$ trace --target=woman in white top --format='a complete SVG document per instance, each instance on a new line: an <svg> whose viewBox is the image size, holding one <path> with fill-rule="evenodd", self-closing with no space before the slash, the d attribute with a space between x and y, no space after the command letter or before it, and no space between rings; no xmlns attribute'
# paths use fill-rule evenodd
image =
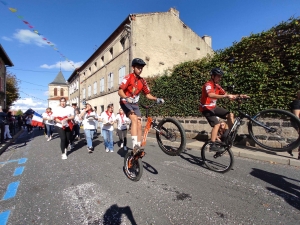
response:
<svg viewBox="0 0 300 225"><path fill-rule="evenodd" d="M113 105L111 104L110 103L107 107L107 111L102 112L101 117L101 119L103 123L102 133L104 141L105 149L106 147L106 152L113 152L113 132L114 128L113 125L115 121L115 116L113 112Z"/></svg>
<svg viewBox="0 0 300 225"><path fill-rule="evenodd" d="M53 118L54 120L53 114L52 116L53 112L52 113L51 108L48 107L44 113L42 115L44 122L46 126L47 134L48 137L47 141L50 141L52 138L54 122Z"/></svg>
<svg viewBox="0 0 300 225"><path fill-rule="evenodd" d="M124 113L122 108L119 109L119 114L117 114L116 119L118 125L117 127L117 131L119 138L120 143L120 147L127 151L127 124L129 124L130 120Z"/></svg>
<svg viewBox="0 0 300 225"><path fill-rule="evenodd" d="M53 114L54 120L56 123L55 125L57 128L58 133L61 139L60 148L61 146L62 155L62 159L67 159L67 148L69 144L71 136L71 132L73 125L72 121L74 118L74 110L71 106L66 106L66 98L62 97L60 100L60 105L56 108L53 110Z"/></svg>
<svg viewBox="0 0 300 225"><path fill-rule="evenodd" d="M85 135L87 143L87 148L89 153L93 152L93 148L92 141L96 126L95 121L95 119L98 119L98 117L96 113L93 109L91 105L88 103L86 103L86 108L81 112L80 116L83 120L83 123Z"/></svg>

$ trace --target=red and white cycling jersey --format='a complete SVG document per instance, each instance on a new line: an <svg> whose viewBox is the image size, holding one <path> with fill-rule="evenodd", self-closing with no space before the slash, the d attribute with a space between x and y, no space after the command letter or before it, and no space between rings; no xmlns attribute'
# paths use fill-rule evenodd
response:
<svg viewBox="0 0 300 225"><path fill-rule="evenodd" d="M202 93L200 101L200 111L202 112L205 110L210 110L215 108L216 106L217 99L213 98L211 98L207 95L210 93L214 93L219 95L223 95L226 93L224 89L218 84L216 84L212 81L211 80L207 82L202 86Z"/></svg>
<svg viewBox="0 0 300 225"><path fill-rule="evenodd" d="M129 97L133 98L135 103L137 103L139 99L140 92L142 91L145 95L150 93L150 90L146 80L141 77L137 77L134 73L131 73L124 77L123 81L122 82L119 87L119 89L122 89L127 97Z"/></svg>

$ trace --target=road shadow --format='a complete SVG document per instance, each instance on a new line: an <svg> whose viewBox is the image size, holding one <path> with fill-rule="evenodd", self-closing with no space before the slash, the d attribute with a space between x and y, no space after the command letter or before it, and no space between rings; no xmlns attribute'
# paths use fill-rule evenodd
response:
<svg viewBox="0 0 300 225"><path fill-rule="evenodd" d="M143 168L145 169L149 172L156 175L157 173L158 175L158 171L152 166L148 163L143 161Z"/></svg>
<svg viewBox="0 0 300 225"><path fill-rule="evenodd" d="M185 160L192 164L200 166L204 168L206 168L206 166L205 166L203 161L201 157L195 156L187 152L189 150L186 150L180 154L179 157L180 157Z"/></svg>
<svg viewBox="0 0 300 225"><path fill-rule="evenodd" d="M125 215L128 219L131 222L128 224L136 225L138 225L137 224L134 218L130 207L129 206L121 207L120 207L116 204L114 204L107 209L102 219L96 220L88 223L88 225L97 225L101 224L110 225L120 225L125 223L122 223L122 215Z"/></svg>
<svg viewBox="0 0 300 225"><path fill-rule="evenodd" d="M284 176L259 169L255 168L252 168L252 172L250 174L255 177L260 179L276 187L277 187L277 189L273 187L266 187L266 189L279 196L282 198L289 204L295 208L299 210L300 210L300 186L294 184L288 181L288 180L298 182L300 182L299 180L297 180Z"/></svg>

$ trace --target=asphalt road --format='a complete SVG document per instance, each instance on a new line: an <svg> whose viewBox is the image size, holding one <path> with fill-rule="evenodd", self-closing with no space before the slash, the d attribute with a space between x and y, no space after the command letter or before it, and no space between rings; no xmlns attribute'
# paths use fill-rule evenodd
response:
<svg viewBox="0 0 300 225"><path fill-rule="evenodd" d="M22 133L14 144L0 156L0 225L13 224L72 224L114 224L224 224L299 224L300 218L300 168L282 165L278 165L236 157L234 169L224 174L220 174L207 170L201 161L200 151L190 150L180 156L174 157L164 154L152 138L147 142L146 155L143 159L144 167L144 172L140 181L132 182L125 175L123 171L123 158L126 153L115 145L115 152L106 154L101 136L94 140L95 149L94 153L89 154L82 140L77 143L74 150L68 154L68 160L62 160L59 145L60 139L56 138L48 143L40 130L34 130L33 134Z"/></svg>

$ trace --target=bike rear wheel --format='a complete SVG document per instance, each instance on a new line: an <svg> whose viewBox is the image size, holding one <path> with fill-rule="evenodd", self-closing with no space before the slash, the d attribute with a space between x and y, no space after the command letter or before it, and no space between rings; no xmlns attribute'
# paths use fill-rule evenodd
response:
<svg viewBox="0 0 300 225"><path fill-rule="evenodd" d="M184 129L180 123L176 120L172 118L164 118L158 125L157 127L159 131L156 132L156 136L158 144L162 151L167 154L171 156L175 156L180 155L185 148L186 144L186 135Z"/></svg>
<svg viewBox="0 0 300 225"><path fill-rule="evenodd" d="M300 138L299 134L300 124L300 120L293 114L284 110L272 109L262 111L252 118L268 128L265 128L251 120L248 125L248 130L250 135L257 145L268 150L275 151L288 151L297 148L300 144Z"/></svg>
<svg viewBox="0 0 300 225"><path fill-rule="evenodd" d="M139 181L142 176L143 172L143 165L142 160L141 158L137 156L133 156L133 155L132 151L128 151L124 158L124 171L127 177L131 180L137 182L135 181Z"/></svg>
<svg viewBox="0 0 300 225"><path fill-rule="evenodd" d="M215 172L224 173L228 171L233 167L234 163L234 157L233 152L225 147L224 151L220 152L211 151L210 148L211 142L206 142L202 147L201 152L201 156L204 163L209 169L215 171ZM216 143L216 145L221 145L218 143Z"/></svg>

